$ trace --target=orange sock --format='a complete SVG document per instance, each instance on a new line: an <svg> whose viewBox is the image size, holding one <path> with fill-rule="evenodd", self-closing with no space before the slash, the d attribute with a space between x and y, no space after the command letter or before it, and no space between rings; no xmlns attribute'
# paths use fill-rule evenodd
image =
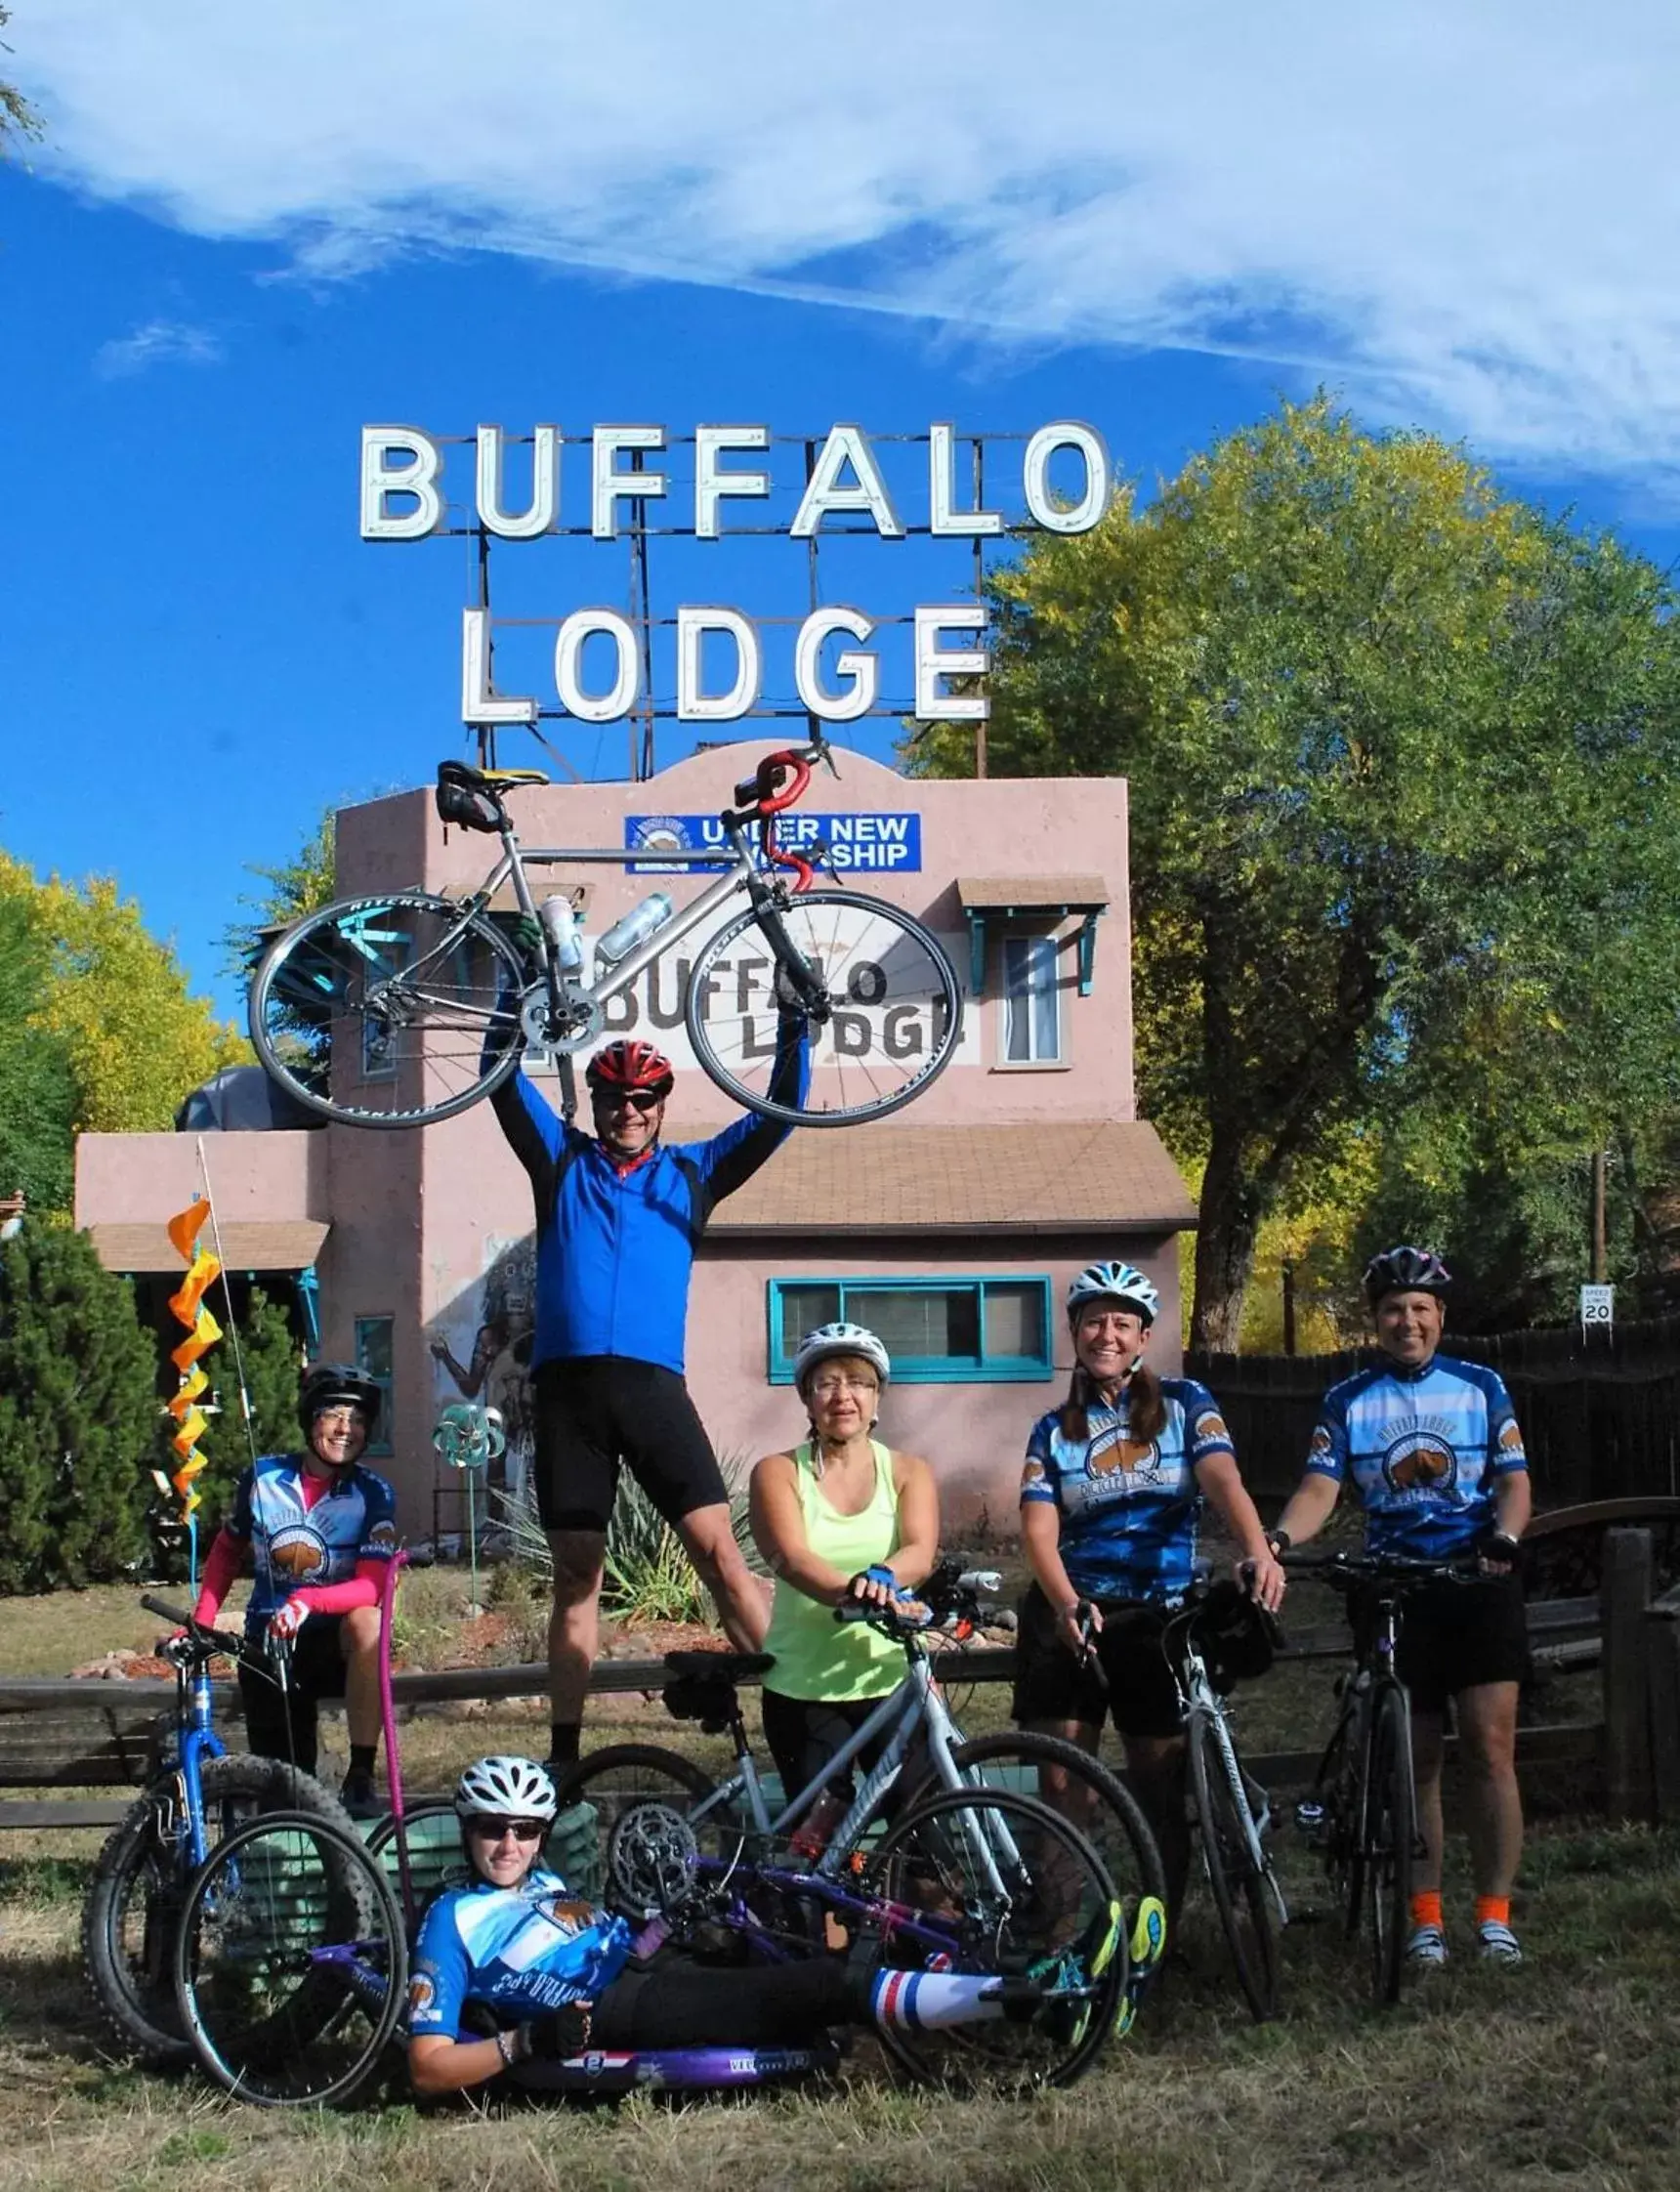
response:
<svg viewBox="0 0 1680 2192"><path fill-rule="evenodd" d="M1440 1890L1415 1892L1410 1898L1410 1914L1413 1926L1431 1926L1441 1929L1444 1924L1442 1895Z"/></svg>
<svg viewBox="0 0 1680 2192"><path fill-rule="evenodd" d="M1505 1924L1509 1923L1510 1901L1508 1897L1480 1896L1475 1899L1474 1917L1477 1926L1490 1921Z"/></svg>

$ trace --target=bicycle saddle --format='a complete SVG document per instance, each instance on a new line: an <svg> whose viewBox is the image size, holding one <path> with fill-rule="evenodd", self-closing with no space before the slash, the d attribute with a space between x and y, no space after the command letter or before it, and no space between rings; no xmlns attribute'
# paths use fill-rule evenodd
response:
<svg viewBox="0 0 1680 2192"><path fill-rule="evenodd" d="M702 1651L671 1651L664 1655L663 1664L673 1675L718 1682L734 1683L767 1672L776 1663L773 1655Z"/></svg>
<svg viewBox="0 0 1680 2192"><path fill-rule="evenodd" d="M501 792L522 784L544 784L549 780L541 772L528 770L479 770L464 762L448 760L439 764L435 796L438 814L442 822L473 830L491 832L499 830L504 820L500 800Z"/></svg>

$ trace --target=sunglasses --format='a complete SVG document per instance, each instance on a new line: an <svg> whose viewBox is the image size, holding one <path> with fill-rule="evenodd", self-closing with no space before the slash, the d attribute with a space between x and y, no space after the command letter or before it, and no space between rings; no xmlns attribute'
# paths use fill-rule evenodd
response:
<svg viewBox="0 0 1680 2192"><path fill-rule="evenodd" d="M540 1820L479 1815L473 1818L470 1824L472 1833L497 1843L510 1834L523 1844L538 1842L546 1831L547 1823Z"/></svg>
<svg viewBox="0 0 1680 2192"><path fill-rule="evenodd" d="M640 1113L649 1113L664 1101L662 1096L648 1090L617 1090L604 1089L594 1092L593 1101L597 1109L609 1112L626 1106Z"/></svg>

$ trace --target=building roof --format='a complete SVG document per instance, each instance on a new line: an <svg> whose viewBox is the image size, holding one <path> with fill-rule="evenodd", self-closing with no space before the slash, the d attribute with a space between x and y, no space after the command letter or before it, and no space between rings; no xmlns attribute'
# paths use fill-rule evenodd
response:
<svg viewBox="0 0 1680 2192"><path fill-rule="evenodd" d="M1111 904L1112 894L1103 877L1094 874L1040 875L1027 876L957 877L958 900L965 911L1035 910L1053 906L1073 909L1100 909Z"/></svg>
<svg viewBox="0 0 1680 2192"><path fill-rule="evenodd" d="M1100 1231L1106 1228L1160 1233L1195 1226L1196 1207L1153 1125L1142 1121L1076 1120L1036 1123L922 1126L882 1123L848 1129L798 1131L747 1184L719 1204L709 1226L716 1235L766 1233L879 1235L885 1232L962 1233L988 1230L1029 1233Z"/></svg>
<svg viewBox="0 0 1680 2192"><path fill-rule="evenodd" d="M230 1221L221 1228L221 1246L226 1266L232 1271L289 1271L309 1268L316 1261L330 1227L320 1220ZM183 1260L169 1241L165 1225L161 1223L100 1223L85 1229L105 1268L117 1273L184 1273ZM201 1244L214 1248L216 1242L206 1227Z"/></svg>

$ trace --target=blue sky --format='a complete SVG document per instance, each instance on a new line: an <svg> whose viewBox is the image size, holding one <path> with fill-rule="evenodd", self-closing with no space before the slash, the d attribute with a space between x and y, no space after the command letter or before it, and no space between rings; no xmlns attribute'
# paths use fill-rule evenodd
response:
<svg viewBox="0 0 1680 2192"><path fill-rule="evenodd" d="M357 534L357 430L382 419L467 434L478 424L746 421L816 434L842 417L881 430L1015 430L1072 415L1100 426L1119 467L1148 485L1212 437L1324 380L1373 424L1415 423L1467 439L1514 486L1611 525L1666 565L1680 550L1680 308L1670 274L1680 194L1667 149L1680 32L1653 7L1416 3L1401 17L1283 0L1262 19L1229 0L1179 13L1058 0L1032 28L1003 5L651 4L635 11L492 0L468 15L438 0L300 1L264 15L198 0L113 13L102 0L15 0L11 66L50 123L29 167L0 171L0 367L5 377L0 844L45 870L113 873L227 1011L216 942L254 863L282 862L329 801L427 780L439 755L460 751L458 620L469 578L463 543L369 546ZM803 556L786 542L655 546L656 606L717 600L776 612L804 606ZM825 557L825 592L887 615L961 591L965 551L874 544ZM546 543L500 551L507 605L539 614L624 596L621 548ZM622 769L623 735L580 729L563 742L586 775ZM885 754L892 727L859 726L857 742Z"/></svg>

